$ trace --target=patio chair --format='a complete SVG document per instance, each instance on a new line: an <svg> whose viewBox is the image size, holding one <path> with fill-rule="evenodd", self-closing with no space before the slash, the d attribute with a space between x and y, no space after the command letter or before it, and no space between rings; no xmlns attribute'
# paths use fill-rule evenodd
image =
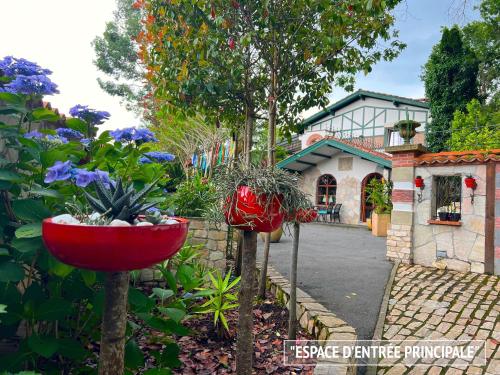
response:
<svg viewBox="0 0 500 375"><path fill-rule="evenodd" d="M331 215L331 221L335 222L335 221L337 218L339 223L341 222L340 217L340 211L342 204L336 204Z"/></svg>

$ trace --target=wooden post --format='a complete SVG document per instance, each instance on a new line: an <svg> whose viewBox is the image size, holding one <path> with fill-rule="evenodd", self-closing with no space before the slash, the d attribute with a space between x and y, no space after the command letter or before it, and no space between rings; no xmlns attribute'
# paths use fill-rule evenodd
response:
<svg viewBox="0 0 500 375"><path fill-rule="evenodd" d="M300 222L294 222L292 253L291 271L290 272L291 279L290 281L291 285L289 305L289 311L288 334L288 340L295 340L296 338L297 319L296 308L296 300L297 278L297 272L298 254L299 246L300 226Z"/></svg>
<svg viewBox="0 0 500 375"><path fill-rule="evenodd" d="M257 296L259 297L257 298L265 299L266 287L267 272L271 238L271 233L265 233L264 240L265 240L264 251L263 261L261 267L259 287Z"/></svg>
<svg viewBox="0 0 500 375"><path fill-rule="evenodd" d="M102 325L98 375L122 375L124 372L124 358L125 336L127 317L127 302L129 283L129 272L115 272L106 274L105 289L105 300Z"/></svg>
<svg viewBox="0 0 500 375"><path fill-rule="evenodd" d="M255 290L256 249L257 233L253 231L243 231L242 265L239 298L239 307L238 328L236 358L236 373L239 375L252 375L252 362L254 349L253 334L253 301Z"/></svg>

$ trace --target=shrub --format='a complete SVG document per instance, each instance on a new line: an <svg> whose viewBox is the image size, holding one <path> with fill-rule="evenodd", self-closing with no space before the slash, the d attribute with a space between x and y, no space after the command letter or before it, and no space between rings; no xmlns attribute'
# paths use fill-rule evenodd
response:
<svg viewBox="0 0 500 375"><path fill-rule="evenodd" d="M170 204L175 209L176 215L183 216L198 217L202 216L205 211L214 201L214 190L210 181L199 174L196 174L195 176L182 182L177 188L177 191L172 196Z"/></svg>

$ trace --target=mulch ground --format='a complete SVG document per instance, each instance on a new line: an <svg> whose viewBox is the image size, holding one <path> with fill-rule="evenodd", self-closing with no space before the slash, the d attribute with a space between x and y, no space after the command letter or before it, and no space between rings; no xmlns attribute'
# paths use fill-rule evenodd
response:
<svg viewBox="0 0 500 375"><path fill-rule="evenodd" d="M202 316L193 318L187 321L186 325L193 331L193 335L179 338L177 342L181 348L179 359L183 362L182 367L174 370L175 374L193 375L216 374L236 374L236 361L235 357L236 347L236 331L238 316L238 311L233 311L227 314L228 324L230 328L229 337L224 339L218 339L214 331L212 316ZM284 366L283 361L283 341L287 339L288 317L288 311L285 307L278 305L277 301L268 295L268 299L254 307L254 361L253 366L256 374L313 374L314 365L302 366ZM299 328L296 339L309 340L314 339L306 332Z"/></svg>

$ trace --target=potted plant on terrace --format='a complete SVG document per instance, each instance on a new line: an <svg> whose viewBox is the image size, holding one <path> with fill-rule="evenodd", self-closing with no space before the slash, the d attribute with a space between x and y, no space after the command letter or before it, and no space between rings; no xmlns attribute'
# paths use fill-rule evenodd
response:
<svg viewBox="0 0 500 375"><path fill-rule="evenodd" d="M374 207L371 217L372 217L372 234L376 236L387 236L388 225L390 221L390 215L392 208L391 193L392 195L392 186L391 182L383 180L373 179L367 184L366 189L369 201Z"/></svg>
<svg viewBox="0 0 500 375"><path fill-rule="evenodd" d="M62 262L80 268L106 272L104 308L99 361L99 374L123 374L124 364L125 330L127 322L127 300L130 270L141 269L170 258L181 248L187 236L189 220L164 216L155 206L162 204L165 198L158 184L164 173L160 163L173 160L173 155L151 150L150 145L156 138L148 129L129 128L103 133L99 139L89 139L87 164L82 168L74 161L56 161L54 166L47 168L45 183L66 184L68 189L74 189L75 202L67 205L68 213L45 219L42 226L42 236L47 249ZM105 164L100 156L104 154L114 155L114 159L107 156ZM145 163L145 159L157 162L155 166ZM150 177L152 183L143 183ZM97 168L108 167L107 171Z"/></svg>

